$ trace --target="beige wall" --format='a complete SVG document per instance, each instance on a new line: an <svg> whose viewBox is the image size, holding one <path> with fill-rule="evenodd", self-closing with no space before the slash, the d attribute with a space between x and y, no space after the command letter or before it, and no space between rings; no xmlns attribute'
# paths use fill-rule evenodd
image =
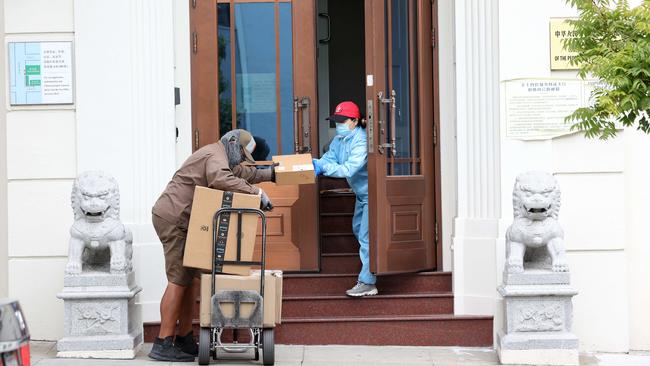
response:
<svg viewBox="0 0 650 366"><path fill-rule="evenodd" d="M5 89L0 90L0 108L2 108L2 112L0 112L0 156L5 157L0 159L0 298L7 296L8 286L8 269L7 254L8 250L7 231L7 195L6 156L6 110L4 109L6 96ZM4 1L0 0L0 33L4 39ZM0 47L0 70L5 70L5 47ZM0 85L5 85L5 72L0 73Z"/></svg>

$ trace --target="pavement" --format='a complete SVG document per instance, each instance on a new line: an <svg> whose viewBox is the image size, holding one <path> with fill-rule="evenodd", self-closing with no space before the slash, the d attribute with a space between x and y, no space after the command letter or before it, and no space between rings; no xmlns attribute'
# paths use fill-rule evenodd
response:
<svg viewBox="0 0 650 366"><path fill-rule="evenodd" d="M373 365L384 366L396 365L431 366L444 366L459 365L476 366L499 365L498 358L494 350L489 348L432 347L370 346L338 346L334 345L322 346L275 345L276 366L346 366L350 365L369 366ZM146 366L192 365L198 363L174 363L153 361L147 357L151 344L145 343L134 360L66 359L56 359L56 342L31 341L32 365L43 366L103 366L107 365ZM634 352L630 353L580 353L580 366L650 366L650 352ZM252 352L247 354L230 354L228 360L220 359L210 363L221 365L262 365L261 361L252 361Z"/></svg>

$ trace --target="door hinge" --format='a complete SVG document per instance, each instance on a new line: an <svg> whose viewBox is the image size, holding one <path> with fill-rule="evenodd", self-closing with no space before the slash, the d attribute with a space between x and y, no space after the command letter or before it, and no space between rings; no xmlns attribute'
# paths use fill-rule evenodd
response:
<svg viewBox="0 0 650 366"><path fill-rule="evenodd" d="M197 129L195 129L194 134L194 144L195 149L198 149L199 147L199 130Z"/></svg>
<svg viewBox="0 0 650 366"><path fill-rule="evenodd" d="M433 146L436 147L437 145L437 132L435 127L434 125L433 132Z"/></svg>
<svg viewBox="0 0 650 366"><path fill-rule="evenodd" d="M435 28L432 28L431 31L431 38L432 48L436 48L436 32Z"/></svg>
<svg viewBox="0 0 650 366"><path fill-rule="evenodd" d="M196 32L193 32L192 35L192 49L194 54L198 53L197 52L197 47L198 39L197 41L198 36Z"/></svg>
<svg viewBox="0 0 650 366"><path fill-rule="evenodd" d="M196 6L197 0L192 0L192 6L195 10Z"/></svg>
<svg viewBox="0 0 650 366"><path fill-rule="evenodd" d="M436 245L439 241L439 236L438 223L439 222L435 221L434 236L436 237L434 238Z"/></svg>

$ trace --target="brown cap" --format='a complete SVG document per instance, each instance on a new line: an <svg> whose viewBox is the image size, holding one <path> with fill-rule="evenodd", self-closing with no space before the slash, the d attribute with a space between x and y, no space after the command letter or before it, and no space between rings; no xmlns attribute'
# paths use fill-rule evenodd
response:
<svg viewBox="0 0 650 366"><path fill-rule="evenodd" d="M256 147L256 142L251 133L245 130L241 129L236 129L228 132L221 137L221 142L225 145L231 143L238 142L244 153L244 159L251 163L255 163L252 153Z"/></svg>
<svg viewBox="0 0 650 366"><path fill-rule="evenodd" d="M253 156L252 158L252 153L255 149L256 145L255 139L253 137L248 131L241 129L234 131L239 131L239 142L243 149L245 156L246 160L251 163L255 163Z"/></svg>

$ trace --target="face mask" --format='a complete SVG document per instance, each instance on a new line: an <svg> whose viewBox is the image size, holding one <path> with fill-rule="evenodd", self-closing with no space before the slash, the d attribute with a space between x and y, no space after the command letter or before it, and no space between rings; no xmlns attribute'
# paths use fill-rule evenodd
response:
<svg viewBox="0 0 650 366"><path fill-rule="evenodd" d="M336 125L336 129L337 135L344 137L348 135L353 131L351 130L350 129L348 123L337 123Z"/></svg>

